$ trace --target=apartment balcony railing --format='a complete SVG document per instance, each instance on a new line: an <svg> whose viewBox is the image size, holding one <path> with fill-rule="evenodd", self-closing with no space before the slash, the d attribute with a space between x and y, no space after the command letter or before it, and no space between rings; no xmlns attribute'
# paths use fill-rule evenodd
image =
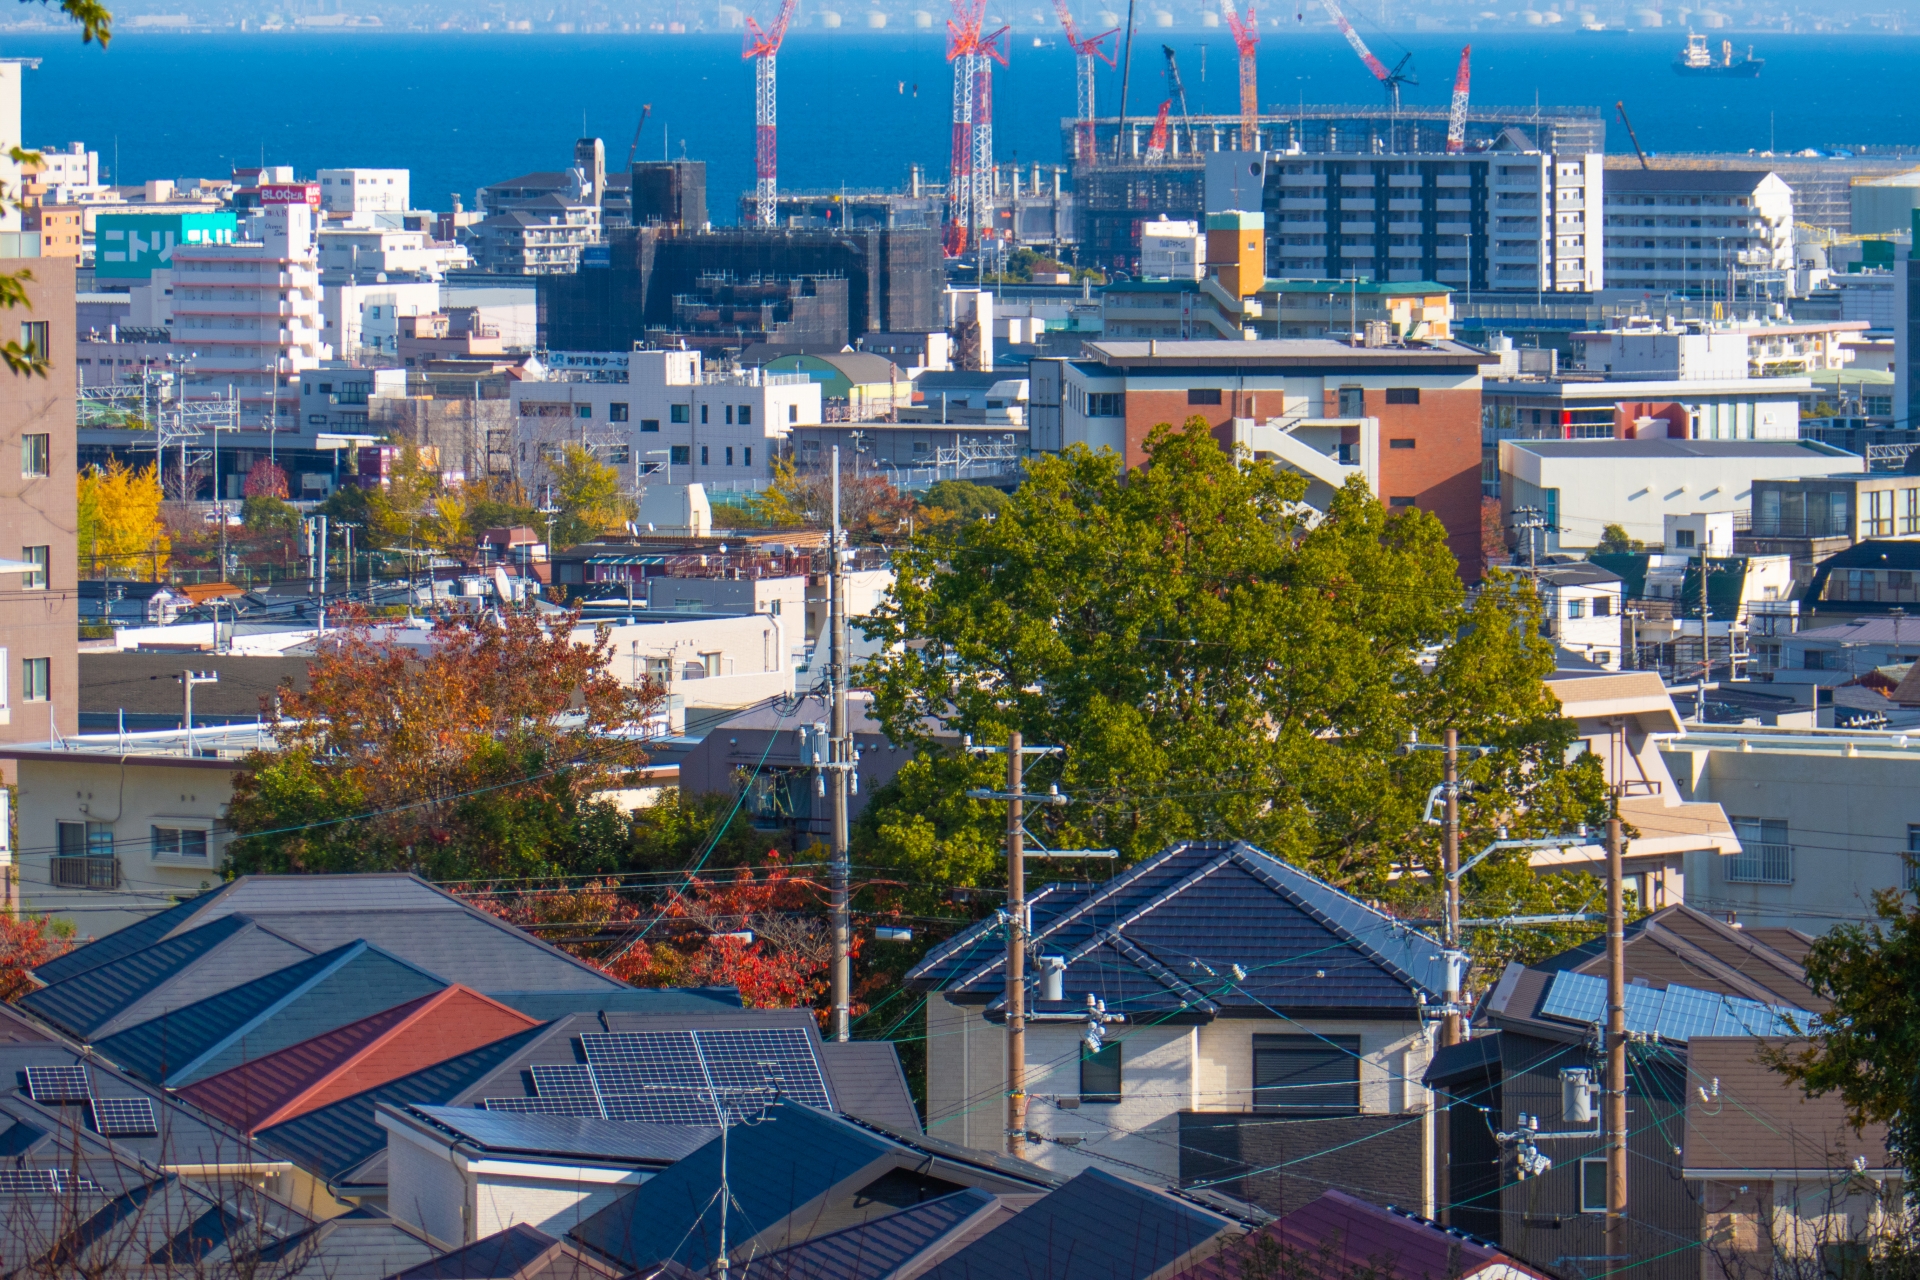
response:
<svg viewBox="0 0 1920 1280"><path fill-rule="evenodd" d="M103 856L56 856L51 859L51 880L55 887L94 890L110 890L119 888L121 883L120 861L117 857Z"/></svg>
<svg viewBox="0 0 1920 1280"><path fill-rule="evenodd" d="M1793 882L1793 853L1791 844L1777 843L1747 843L1742 845L1742 851L1727 861L1726 879L1733 883L1789 884Z"/></svg>

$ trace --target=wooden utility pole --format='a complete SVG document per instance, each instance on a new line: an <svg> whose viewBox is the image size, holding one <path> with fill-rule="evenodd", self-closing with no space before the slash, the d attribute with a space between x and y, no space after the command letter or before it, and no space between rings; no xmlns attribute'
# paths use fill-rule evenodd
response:
<svg viewBox="0 0 1920 1280"><path fill-rule="evenodd" d="M1450 1046L1460 1043L1462 1020L1459 1008L1462 995L1458 978L1459 969L1452 954L1460 948L1460 883L1456 875L1459 865L1458 750L1457 730L1450 727L1444 733L1444 789L1445 815L1443 831L1443 866L1445 874L1445 938L1447 987L1445 997L1448 1009L1443 1022L1442 1043Z"/></svg>
<svg viewBox="0 0 1920 1280"><path fill-rule="evenodd" d="M1020 731L1010 733L1007 748L1007 911L1008 915L1006 983L1007 1055L1007 1154L1017 1158L1024 1157L1026 1124L1024 959L1025 947L1023 792L1023 745Z"/></svg>
<svg viewBox="0 0 1920 1280"><path fill-rule="evenodd" d="M831 973L833 1033L837 1043L850 1040L849 774L855 763L848 716L848 643L844 546L840 525L839 448L832 450L832 502L829 544L828 674L830 707L827 778L831 805L830 854L830 911L833 949Z"/></svg>
<svg viewBox="0 0 1920 1280"><path fill-rule="evenodd" d="M1612 1270L1624 1264L1628 1255L1626 1236L1628 1197L1627 1142L1627 1044L1624 1004L1624 910L1621 829L1618 813L1618 783L1616 779L1607 830L1607 1022L1605 1040L1607 1076L1605 1110L1607 1169L1607 1204L1605 1220L1605 1250Z"/></svg>

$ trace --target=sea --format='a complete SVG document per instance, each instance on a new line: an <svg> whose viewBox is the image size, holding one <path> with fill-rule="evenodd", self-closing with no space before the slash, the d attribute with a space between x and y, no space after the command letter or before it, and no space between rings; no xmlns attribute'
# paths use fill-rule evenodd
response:
<svg viewBox="0 0 1920 1280"><path fill-rule="evenodd" d="M102 50L67 35L12 35L0 40L0 56L41 58L25 79L24 136L30 146L85 142L118 182L225 175L236 166L288 164L304 177L325 166L408 167L415 207L445 210L456 191L471 208L477 187L525 172L567 167L576 136L603 137L611 168L626 162L643 103L653 109L637 141L638 156L705 159L713 220L730 223L753 176L753 71L735 34L159 34L127 30ZM1471 42L1473 101L1512 107L1625 104L1643 146L1657 152L1825 150L1920 143L1920 78L1911 75L1920 37L1737 35L1767 65L1757 80L1681 78L1669 66L1684 38L1678 32L1573 32L1373 35L1376 52L1390 66L1410 52L1419 83L1403 89L1407 103L1446 104L1463 43ZM916 163L934 180L948 168L952 91L942 32L847 32L794 31L778 56L780 182L785 189L899 189ZM1006 67L994 67L995 154L1003 161L1060 163L1061 119L1074 111L1074 58L1055 30L1013 33ZM1262 33L1258 65L1262 103L1382 103L1381 89L1338 35L1278 28ZM1162 45L1175 50L1193 113L1238 111L1235 49L1224 33L1144 29L1133 40L1128 113L1148 117L1167 96ZM1099 66L1098 110L1110 115L1120 93L1121 70ZM1615 115L1607 128L1610 151L1631 149Z"/></svg>

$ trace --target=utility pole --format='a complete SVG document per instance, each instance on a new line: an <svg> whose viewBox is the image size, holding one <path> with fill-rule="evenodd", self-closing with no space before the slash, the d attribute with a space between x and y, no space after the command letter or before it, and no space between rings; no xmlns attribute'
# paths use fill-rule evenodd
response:
<svg viewBox="0 0 1920 1280"><path fill-rule="evenodd" d="M1444 789L1445 815L1443 831L1443 866L1446 874L1445 897L1445 950L1450 953L1460 948L1460 881L1456 874L1459 862L1458 755L1457 729L1449 727L1444 736ZM1448 987L1444 997L1448 1008L1443 1025L1442 1044L1450 1046L1460 1043L1462 1019L1459 1009L1461 994L1456 976L1458 969L1449 956L1446 968Z"/></svg>
<svg viewBox="0 0 1920 1280"><path fill-rule="evenodd" d="M840 452L837 446L832 451L831 527L829 537L829 664L830 714L828 754L831 809L830 859L831 926L833 935L832 984L834 1039L841 1043L850 1039L849 786L854 757L848 718L848 638L846 612L845 560L840 520Z"/></svg>
<svg viewBox="0 0 1920 1280"><path fill-rule="evenodd" d="M1696 705L1696 719L1705 724L1704 707L1705 683L1711 679L1712 669L1709 632L1711 617L1711 610L1708 587L1709 562L1708 557L1710 529L1703 524L1699 558L1701 582L1700 593L1702 628L1702 668L1701 683Z"/></svg>
<svg viewBox="0 0 1920 1280"><path fill-rule="evenodd" d="M1624 1264L1628 1257L1626 1236L1628 1196L1627 1174L1627 1106L1626 1035L1624 1005L1624 915L1621 828L1618 812L1618 780L1611 790L1607 837L1607 1026L1605 1039L1607 1079L1605 1110L1607 1165L1607 1206L1605 1222L1605 1251L1612 1266Z"/></svg>
<svg viewBox="0 0 1920 1280"><path fill-rule="evenodd" d="M1026 1110L1025 1071L1025 995L1024 988L1025 932L1023 810L1023 746L1021 733L1016 729L1009 734L1007 753L1007 909L1008 915L1006 983L1007 1051L1007 1154L1019 1159L1025 1155Z"/></svg>

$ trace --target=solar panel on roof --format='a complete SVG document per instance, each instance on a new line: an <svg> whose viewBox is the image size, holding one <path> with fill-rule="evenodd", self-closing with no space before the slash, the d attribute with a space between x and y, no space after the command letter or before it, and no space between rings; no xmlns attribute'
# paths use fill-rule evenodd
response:
<svg viewBox="0 0 1920 1280"><path fill-rule="evenodd" d="M128 1098L94 1098L91 1105L96 1129L105 1136L141 1136L158 1134L158 1128L151 1099L143 1097Z"/></svg>
<svg viewBox="0 0 1920 1280"><path fill-rule="evenodd" d="M713 1085L720 1091L772 1089L780 1095L824 1110L832 1106L809 1033L797 1028L697 1030L693 1034Z"/></svg>
<svg viewBox="0 0 1920 1280"><path fill-rule="evenodd" d="M91 1094L88 1074L84 1066L73 1065L69 1066L29 1066L26 1071L30 1096L37 1102L67 1103L89 1101Z"/></svg>
<svg viewBox="0 0 1920 1280"><path fill-rule="evenodd" d="M535 1097L531 1098L488 1098L482 1100L482 1107L488 1111L527 1114L539 1114L602 1118L602 1112L598 1106L590 1102L583 1105L579 1102Z"/></svg>
<svg viewBox="0 0 1920 1280"><path fill-rule="evenodd" d="M707 1094L689 1089L658 1089L646 1093L608 1096L605 1100L608 1119L634 1122L711 1127L718 1123L715 1109ZM752 1114L764 1107L763 1103L753 1109ZM738 1107L729 1107L737 1115Z"/></svg>
<svg viewBox="0 0 1920 1280"><path fill-rule="evenodd" d="M541 1099L565 1103L581 1109L569 1113L595 1115L601 1112L598 1094L592 1074L586 1066L578 1064L539 1064L531 1068L536 1094Z"/></svg>
<svg viewBox="0 0 1920 1280"><path fill-rule="evenodd" d="M0 1169L0 1195L50 1195L72 1190L83 1192L100 1192L99 1184L88 1178L74 1178L60 1169Z"/></svg>
<svg viewBox="0 0 1920 1280"><path fill-rule="evenodd" d="M705 1089L708 1082L692 1032L685 1030L650 1032L628 1032L581 1035L581 1044L603 1095L634 1094L657 1089Z"/></svg>
<svg viewBox="0 0 1920 1280"><path fill-rule="evenodd" d="M1629 985L1624 992L1626 1029L1682 1044L1695 1036L1794 1035L1796 1022L1802 1030L1814 1020L1806 1011L1784 1006L1774 1007L1748 999L1674 984L1661 991L1642 985ZM1545 1016L1588 1025L1603 1023L1606 1017L1606 982L1599 977L1567 971L1556 974L1539 1011Z"/></svg>

